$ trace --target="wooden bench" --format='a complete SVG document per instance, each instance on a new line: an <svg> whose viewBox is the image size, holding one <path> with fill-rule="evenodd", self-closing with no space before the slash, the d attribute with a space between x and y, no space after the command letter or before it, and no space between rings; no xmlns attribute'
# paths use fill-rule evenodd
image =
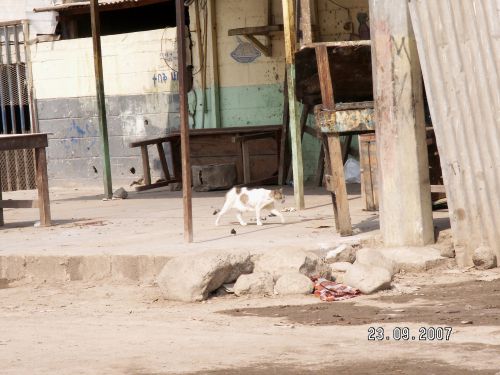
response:
<svg viewBox="0 0 500 375"><path fill-rule="evenodd" d="M270 125L268 126L256 126L190 130L190 137L191 159L193 165L204 165L218 163L235 163L238 176L238 184L248 186L252 185L277 184L278 180L277 173L280 162L281 137L282 125ZM181 181L180 133L175 132L162 137L140 140L129 144L130 148L140 147L143 169L144 185L136 187L137 192L160 187L167 186L171 183ZM148 150L150 145L155 145L165 177L164 181L152 183ZM173 171L168 168L163 144L169 144L170 155L173 165Z"/></svg>
<svg viewBox="0 0 500 375"><path fill-rule="evenodd" d="M18 150L27 149L35 149L35 155L36 184L38 192L38 200L2 200L2 189L0 188L0 226L4 225L3 208L39 208L40 216L40 222L41 226L51 226L50 204L48 184L47 169L46 153L45 149L48 145L48 141L47 134L43 133L38 133L34 134L0 135L0 151ZM0 173L0 186L2 177Z"/></svg>

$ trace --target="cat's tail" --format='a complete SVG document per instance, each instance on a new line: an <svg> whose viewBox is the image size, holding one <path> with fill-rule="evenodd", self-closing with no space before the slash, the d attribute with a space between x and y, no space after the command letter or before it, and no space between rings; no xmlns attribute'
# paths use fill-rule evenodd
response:
<svg viewBox="0 0 500 375"><path fill-rule="evenodd" d="M215 224L218 227L220 218L232 208L234 202L237 197L236 189L234 188L233 188L227 192L226 195L225 202L223 206L219 212L216 219Z"/></svg>

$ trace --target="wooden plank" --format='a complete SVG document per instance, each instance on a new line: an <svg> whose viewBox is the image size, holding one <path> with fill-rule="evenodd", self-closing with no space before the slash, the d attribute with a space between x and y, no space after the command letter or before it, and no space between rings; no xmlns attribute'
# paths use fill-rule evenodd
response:
<svg viewBox="0 0 500 375"><path fill-rule="evenodd" d="M301 210L305 208L304 195L303 162L302 154L301 131L299 123L299 116L295 94L296 88L295 54L297 46L297 40L295 22L295 0L282 0L284 27L285 50L287 79L288 85L289 108L290 112L290 127L292 151L292 156L293 176L295 204L297 209Z"/></svg>
<svg viewBox="0 0 500 375"><path fill-rule="evenodd" d="M349 236L353 234L349 209L347 190L345 182L344 170L342 160L342 154L340 136L336 134L328 134L327 137L329 149L329 155L331 167L331 172L333 187L335 195L335 201L338 218L338 225L337 229L341 236Z"/></svg>
<svg viewBox="0 0 500 375"><path fill-rule="evenodd" d="M283 94L283 112L282 116L283 122L280 143L280 151L279 155L280 161L278 175L278 184L283 185L286 183L285 178L285 170L287 170L287 166L289 163L289 153L287 153L288 138L289 128L289 117L290 119L288 96L288 89L286 73L285 71L284 87Z"/></svg>
<svg viewBox="0 0 500 375"><path fill-rule="evenodd" d="M318 70L319 79L322 97L323 108L327 110L335 110L334 88L333 85L332 76L333 72L332 71L327 49L325 45L321 45L316 48L316 55Z"/></svg>
<svg viewBox="0 0 500 375"><path fill-rule="evenodd" d="M46 133L39 133L37 134L28 134L6 135L0 135L0 151L41 148L48 146L48 139Z"/></svg>
<svg viewBox="0 0 500 375"><path fill-rule="evenodd" d="M320 153L319 153L314 182L315 186L321 187L323 184L323 179L325 163L324 159L325 157L325 152L322 142L320 145Z"/></svg>
<svg viewBox="0 0 500 375"><path fill-rule="evenodd" d="M179 79L179 101L181 141L181 151L183 198L184 226L184 240L189 243L193 242L192 200L191 171L190 155L189 136L189 117L187 105L187 94L188 90L187 85L188 81L187 74L186 47L185 11L184 0L176 0L177 43ZM206 5L210 4L211 23L212 33L212 51L216 56L214 45L217 41L213 39L215 25L214 4L214 0L209 0ZM217 112L218 103L212 100L213 112ZM217 70L217 64L214 69Z"/></svg>
<svg viewBox="0 0 500 375"><path fill-rule="evenodd" d="M137 186L135 188L136 191L140 192L162 187L165 187L172 183L179 182L180 182L180 180L172 179L174 180L164 181L158 182L147 185L143 185Z"/></svg>
<svg viewBox="0 0 500 375"><path fill-rule="evenodd" d="M323 42L304 44L301 49L312 48L323 47L323 46L328 48L337 47L350 47L367 46L371 46L371 40L360 40L356 41L341 41Z"/></svg>
<svg viewBox="0 0 500 375"><path fill-rule="evenodd" d="M374 196L372 178L370 162L370 141L365 138L367 137L359 136L360 142L360 158L361 180L361 184L362 198L365 204L365 210L372 211L376 210L374 202Z"/></svg>
<svg viewBox="0 0 500 375"><path fill-rule="evenodd" d="M284 30L283 25L271 25L267 26L249 27L230 29L228 31L228 36L247 35L266 35L272 32L277 32L282 31Z"/></svg>
<svg viewBox="0 0 500 375"><path fill-rule="evenodd" d="M143 168L143 175L144 183L145 185L149 185L151 184L151 180L150 167L148 150L147 146L141 146L141 152Z"/></svg>
<svg viewBox="0 0 500 375"><path fill-rule="evenodd" d="M313 41L312 18L312 0L300 0L300 6L301 10L300 15L300 29L302 33L301 44L302 45L312 44L314 40Z"/></svg>
<svg viewBox="0 0 500 375"><path fill-rule="evenodd" d="M36 148L35 151L36 178L36 182L38 193L38 202L40 214L40 226L50 226L51 224L50 202L49 195L47 169L46 152L44 147L40 148Z"/></svg>
<svg viewBox="0 0 500 375"><path fill-rule="evenodd" d="M431 192L434 193L446 193L446 190L444 185L431 185Z"/></svg>
<svg viewBox="0 0 500 375"><path fill-rule="evenodd" d="M162 166L162 168L166 181L170 181L170 175L168 167L168 164L166 159L164 150L162 144L156 144L159 156L160 161Z"/></svg>
<svg viewBox="0 0 500 375"><path fill-rule="evenodd" d="M245 184L250 182L251 180L250 158L248 147L248 142L242 141L241 143L242 151L243 171L244 182Z"/></svg>
<svg viewBox="0 0 500 375"><path fill-rule="evenodd" d="M255 36L251 35L244 35L245 38L249 41L260 51L265 55L263 56L270 57L271 55L271 45L267 46L261 43Z"/></svg>
<svg viewBox="0 0 500 375"><path fill-rule="evenodd" d="M0 200L0 209L7 208L15 208L13 209L22 208L39 208L39 204L37 200Z"/></svg>

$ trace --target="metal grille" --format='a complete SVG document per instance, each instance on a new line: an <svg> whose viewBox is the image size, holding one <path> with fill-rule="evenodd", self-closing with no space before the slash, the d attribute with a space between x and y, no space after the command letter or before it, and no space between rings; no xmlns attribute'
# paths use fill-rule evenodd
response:
<svg viewBox="0 0 500 375"><path fill-rule="evenodd" d="M29 133L33 132L32 119L32 99L28 85L27 50L24 42L27 24L14 23L12 24L3 24L0 28L0 134L16 134ZM36 188L35 181L34 153L31 149L0 152L1 191L10 191L32 189Z"/></svg>

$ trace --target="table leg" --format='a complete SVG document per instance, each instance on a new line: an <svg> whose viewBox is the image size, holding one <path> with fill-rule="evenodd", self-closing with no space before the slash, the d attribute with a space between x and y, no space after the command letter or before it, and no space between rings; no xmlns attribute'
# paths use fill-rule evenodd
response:
<svg viewBox="0 0 500 375"><path fill-rule="evenodd" d="M4 208L0 207L0 226L3 226L4 224L3 209ZM1 182L2 178L1 173L1 169L0 171L0 203L2 200L2 184Z"/></svg>
<svg viewBox="0 0 500 375"><path fill-rule="evenodd" d="M328 146L331 170L334 195L332 199L334 206L334 212L337 217L336 223L337 229L341 236L348 236L352 235L352 228L348 200L347 191L344 174L340 136L336 134L328 134Z"/></svg>
<svg viewBox="0 0 500 375"><path fill-rule="evenodd" d="M48 184L47 169L46 152L44 147L35 149L36 177L36 183L38 191L38 202L40 214L40 222L41 226L50 226L51 224L50 204Z"/></svg>
<svg viewBox="0 0 500 375"><path fill-rule="evenodd" d="M141 148L142 159L143 167L143 173L144 185L150 185L151 183L151 178L149 160L148 150L147 145L142 145Z"/></svg>

